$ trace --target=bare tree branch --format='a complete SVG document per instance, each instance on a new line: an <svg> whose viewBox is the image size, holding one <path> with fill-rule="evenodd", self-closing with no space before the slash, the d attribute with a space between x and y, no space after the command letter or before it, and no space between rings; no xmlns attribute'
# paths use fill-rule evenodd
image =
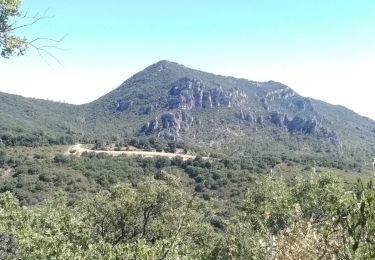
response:
<svg viewBox="0 0 375 260"><path fill-rule="evenodd" d="M55 45L62 42L68 35L65 35L59 39L55 39L47 37L39 37L29 40L24 37L16 36L15 31L34 25L43 20L55 17L48 14L49 9L46 9L42 15L38 13L31 16L27 13L22 13L19 9L19 3L15 8L6 6L6 3L0 7L0 44L1 56L5 58L9 58L14 55L23 55L27 49L31 48L35 49L38 54L47 65L53 69L52 64L47 60L51 59L62 67L62 61L56 57L56 55L51 52L51 49L62 51L67 50ZM9 23L10 19L15 21Z"/></svg>

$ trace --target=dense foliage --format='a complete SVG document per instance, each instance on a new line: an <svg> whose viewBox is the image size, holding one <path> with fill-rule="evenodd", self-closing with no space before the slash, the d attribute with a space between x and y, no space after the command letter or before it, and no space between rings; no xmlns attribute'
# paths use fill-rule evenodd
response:
<svg viewBox="0 0 375 260"><path fill-rule="evenodd" d="M18 201L8 191L0 196L0 234L1 243L0 254L3 259L175 259L304 259L308 258L331 259L361 259L374 257L375 243L375 191L371 182L366 185L359 182L349 190L345 189L339 180L328 175L319 175L305 179L295 178L288 181L269 175L262 178L253 189L248 192L238 213L226 219L218 220L212 207L184 189L179 179L169 174L161 174L158 179L148 178L136 185L121 184L91 196L84 197L72 205L67 204L65 197L60 192L41 205L29 207L21 207Z"/></svg>
<svg viewBox="0 0 375 260"><path fill-rule="evenodd" d="M147 158L122 156L114 157L104 153L83 153L80 157L63 154L69 146L48 146L36 148L3 146L0 150L0 190L1 194L0 223L0 257L6 259L93 259L177 259L284 259L307 258L340 259L371 258L374 250L374 202L375 194L371 181L366 184L352 182L355 176L369 180L371 175L368 170L358 173L349 165L341 164L343 171L331 161L311 157L295 157L285 154L281 156L271 153L254 153L249 157L234 159L204 159L199 156L185 161L178 157L171 159L164 157ZM327 170L345 178L345 183L332 175L319 173Z"/></svg>
<svg viewBox="0 0 375 260"><path fill-rule="evenodd" d="M4 58L8 58L13 55L23 55L28 46L27 42L25 38L16 36L13 32L19 27L16 22L15 24L13 19L19 19L23 15L19 10L21 2L20 0L0 0L0 44L1 56Z"/></svg>
<svg viewBox="0 0 375 260"><path fill-rule="evenodd" d="M171 159L164 157L144 158L140 157L122 156L114 157L104 153L83 153L81 157L66 155L62 154L67 150L69 146L51 146L36 148L21 147L11 148L0 148L0 192L10 191L25 205L36 204L46 199L54 190L61 190L67 193L69 202L73 202L84 193L95 193L103 189L108 189L120 182L124 182L136 184L148 176L157 176L164 172L175 174L180 177L191 190L197 192L198 196L208 200L212 199L220 204L222 200L229 200L237 206L247 189L251 188L259 177L271 171L278 172L287 176L306 175L313 171L320 172L329 170L351 182L359 177L368 180L371 175L370 169L364 169L360 173L350 165L330 160L325 160L313 157L299 158L284 155L280 156L270 153L260 153L237 159L222 159L216 158L209 160L198 157L184 161L179 157Z"/></svg>
<svg viewBox="0 0 375 260"><path fill-rule="evenodd" d="M234 201L238 200L239 194L243 193L253 182L257 173L267 172L268 167L266 163L260 168L251 168L244 165L236 168L230 160L204 160L200 157L184 161L179 157L171 159L164 157L147 158L122 156L113 157L103 153L96 154L92 153L84 153L81 157L69 156L58 153L50 152L60 146L54 146L49 148L41 149L37 152L31 148L15 149L11 151L0 150L0 165L3 169L0 173L0 191L12 191L23 204L35 204L45 199L52 192L57 189L67 192L69 201L73 201L82 194L88 192L94 193L102 189L107 189L120 182L127 182L135 184L148 176L158 176L164 172L174 173L181 177L189 188L196 191L200 197L208 199L212 197L230 198Z"/></svg>

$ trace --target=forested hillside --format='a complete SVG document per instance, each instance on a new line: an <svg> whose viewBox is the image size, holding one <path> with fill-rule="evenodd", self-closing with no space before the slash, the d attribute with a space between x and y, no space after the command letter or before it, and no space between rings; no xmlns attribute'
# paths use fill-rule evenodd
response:
<svg viewBox="0 0 375 260"><path fill-rule="evenodd" d="M258 82L215 75L187 68L174 62L160 61L133 76L112 92L90 103L78 106L0 93L0 259L370 259L375 257L375 201L373 157L375 152L375 122L344 108L301 96L285 85L275 82ZM162 155L176 155L171 158L155 156L148 157L115 154L115 152L158 152ZM85 146L83 153L77 153L73 147Z"/></svg>
<svg viewBox="0 0 375 260"><path fill-rule="evenodd" d="M174 147L190 151L195 154L227 157L232 155L245 157L261 151L271 151L279 154L306 155L325 158L332 158L362 167L370 163L375 152L375 121L358 115L348 109L301 96L285 85L275 82L258 82L216 75L187 68L179 64L167 61L160 61L133 76L113 91L93 102L78 106L28 98L0 93L0 142L8 146L16 145L35 146L54 144L69 144L77 142L89 143L114 144L120 147L136 146L142 149L169 150Z"/></svg>

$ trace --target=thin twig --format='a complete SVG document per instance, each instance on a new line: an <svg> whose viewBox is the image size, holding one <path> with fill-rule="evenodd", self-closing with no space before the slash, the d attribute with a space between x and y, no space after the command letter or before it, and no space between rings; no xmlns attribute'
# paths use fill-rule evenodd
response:
<svg viewBox="0 0 375 260"><path fill-rule="evenodd" d="M23 40L26 45L25 50L29 46L36 50L41 59L54 71L52 64L48 61L47 57L51 58L61 66L63 67L61 60L57 58L54 54L49 51L49 49L55 49L63 51L67 50L48 43L47 42L58 43L62 42L68 35L65 35L59 39L55 39L44 37L39 37L32 40L31 41ZM0 28L0 46L3 46L8 33L12 33L17 30L33 25L45 19L50 19L55 16L48 15L49 8L48 10L47 8L42 15L38 13L30 17L28 13L21 13L17 15L18 19L4 28ZM19 55L22 55L24 50L19 49ZM40 41L44 44L35 44ZM44 40L46 43L43 43Z"/></svg>

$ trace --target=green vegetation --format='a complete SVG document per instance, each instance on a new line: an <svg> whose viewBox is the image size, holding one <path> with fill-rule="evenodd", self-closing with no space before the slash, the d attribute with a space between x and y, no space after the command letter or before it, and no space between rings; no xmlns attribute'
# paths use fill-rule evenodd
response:
<svg viewBox="0 0 375 260"><path fill-rule="evenodd" d="M363 259L375 257L375 219L372 159L375 152L374 121L359 116L344 108L301 97L282 84L274 82L259 83L215 75L189 69L175 63L161 61L136 74L115 90L93 102L79 106L26 98L0 93L0 259L307 259ZM69 154L69 145L80 141L87 148L118 151L134 149L195 155L195 159L158 157L148 158L121 155L114 157L106 153L82 153L80 157ZM206 105L189 103L189 90L175 94L171 84L192 84L197 92L205 84ZM216 106L208 94L220 101ZM233 105L227 101L234 96Z"/></svg>
<svg viewBox="0 0 375 260"><path fill-rule="evenodd" d="M14 23L14 18L19 18L23 16L19 9L21 2L20 0L0 0L0 44L1 56L4 58L8 58L13 55L23 55L26 50L28 46L26 38L19 37L14 35L14 31L18 28L17 23Z"/></svg>
<svg viewBox="0 0 375 260"><path fill-rule="evenodd" d="M374 207L375 191L372 185L371 173L364 169L361 173L349 171L349 166L343 165L347 172L318 161L298 160L285 156L258 154L243 160L223 159L205 160L200 157L185 161L181 159L128 157L124 156L113 157L103 153L97 154L86 153L79 157L62 155L69 146L49 146L40 148L18 147L6 147L0 150L0 238L1 244L0 253L1 259L96 259L174 259L178 258L195 259L246 259L253 258L270 259L321 258L326 259L338 258L342 259L371 258L375 246ZM356 175L366 181L352 182ZM320 174L329 169L332 174ZM332 175L345 177L344 181Z"/></svg>
<svg viewBox="0 0 375 260"><path fill-rule="evenodd" d="M133 76L116 89L93 102L79 106L22 97L8 94L0 93L0 142L8 146L28 146L32 147L80 142L87 144L114 144L119 150L131 145L145 150L168 151L172 152L178 149L204 156L210 155L221 158L248 158L259 152L264 153L270 151L279 157L283 154L297 158L314 157L340 164L351 165L358 169L365 167L371 161L375 151L374 121L360 116L345 108L300 96L281 83L271 82L257 82L220 76L191 69L172 62L160 61ZM171 86L182 79L199 80L208 89L216 89L218 94L236 89L246 96L236 105L219 106L210 108L196 107L189 109L172 108L167 104L174 97L171 93ZM158 123L154 132L143 132L142 127L156 119ZM162 122L163 115L169 115L171 122ZM285 124L296 117L293 127Z"/></svg>
<svg viewBox="0 0 375 260"><path fill-rule="evenodd" d="M113 185L119 182L129 182L135 184L147 176L157 176L163 172L173 172L184 178L191 190L197 190L200 196L210 197L215 196L227 197L234 196L248 187L247 184L251 183L256 174L244 169L236 169L226 160L222 161L218 160L207 161L198 156L195 160L184 161L180 158L169 159L164 157L148 158L120 156L114 157L104 154L83 153L81 157L66 156L61 153L66 147L53 146L39 149L25 148L15 148L7 150L1 150L0 161L9 174L0 178L0 191L12 191L23 204L34 204L44 200L54 190L59 189L69 193L72 201L83 192L96 192L102 189L108 189Z"/></svg>
<svg viewBox="0 0 375 260"><path fill-rule="evenodd" d="M375 191L371 182L365 185L360 181L347 191L339 180L328 175L319 175L307 179L295 178L286 182L279 178L267 175L259 180L252 190L247 193L238 212L224 218L217 215L214 208L186 190L179 179L169 174L160 174L157 179L147 178L135 185L125 184L116 185L106 191L83 197L71 205L61 193L56 194L45 203L30 207L21 207L18 201L8 191L0 196L0 238L2 242L0 253L2 259L175 259L247 259L251 258L270 259L297 259L316 258L361 259L374 257L375 243Z"/></svg>
<svg viewBox="0 0 375 260"><path fill-rule="evenodd" d="M47 146L38 148L20 147L4 147L0 152L0 191L12 191L23 204L36 204L48 198L49 194L57 189L67 192L69 201L73 201L83 193L88 192L94 193L102 189L107 189L120 182L129 182L135 184L149 176L156 176L162 172L174 173L186 182L186 186L197 192L198 196L206 199L223 200L238 204L245 191L251 187L256 179L272 170L278 174L291 177L301 175L308 176L314 169L318 172L330 171L337 176L342 177L350 183L359 178L368 181L373 172L368 166L358 173L358 169L349 164L337 164L333 161L310 157L298 159L294 157L283 155L260 153L238 159L220 159L216 158L205 160L198 156L194 160L190 159L185 161L178 157L170 159L164 157L146 158L125 155L114 157L104 153L83 153L81 157L62 155L68 150L68 146Z"/></svg>
<svg viewBox="0 0 375 260"><path fill-rule="evenodd" d="M70 144L75 142L82 133L76 131L70 124L80 124L71 118L78 117L79 111L74 110L76 106L42 100L24 98L19 96L0 93L0 143L9 146L28 146L33 147L60 144Z"/></svg>

